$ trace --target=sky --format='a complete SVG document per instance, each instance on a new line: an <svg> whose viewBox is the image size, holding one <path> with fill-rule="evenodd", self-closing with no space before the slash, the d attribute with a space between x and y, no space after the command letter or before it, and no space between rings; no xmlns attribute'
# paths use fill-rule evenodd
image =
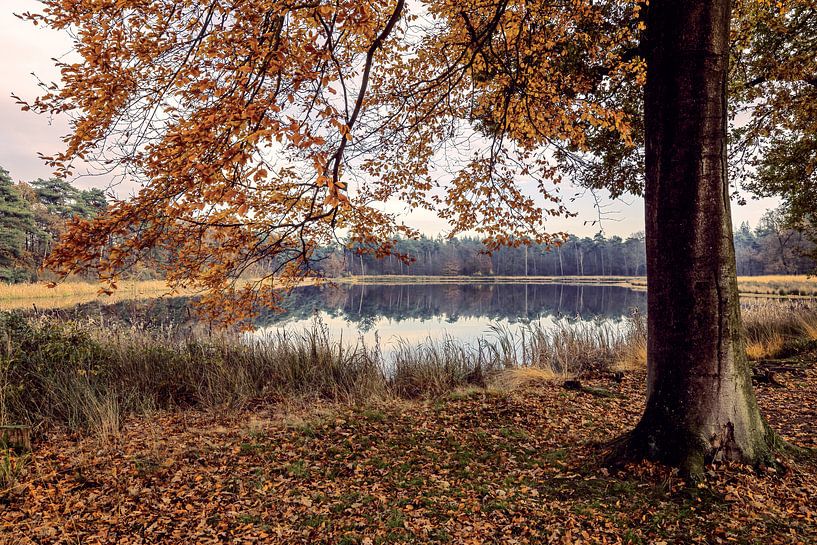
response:
<svg viewBox="0 0 817 545"><path fill-rule="evenodd" d="M61 150L61 138L69 131L66 119L59 117L52 119L29 112L23 112L10 95L14 93L25 100L31 100L38 95L37 80L49 82L59 79L59 72L54 68L53 57L62 58L71 52L71 42L66 34L33 25L18 18L13 14L28 11L36 12L40 8L38 0L1 0L0 5L0 166L8 170L15 181L27 181L51 175L51 171L38 156L38 152L48 155ZM553 232L565 231L582 236L591 236L602 228L607 236L615 235L625 236L644 229L644 207L642 198L630 196L614 201L601 194L601 215L595 205L596 201L591 194L584 194L577 188L564 187L562 192L570 210L578 215L572 218L553 218L548 220L547 229ZM766 210L777 205L776 199L749 200L746 206L732 205L733 222L736 226L745 221L754 227ZM428 212L405 213L407 223L432 236L446 232L446 224ZM71 181L79 187L107 187L110 180L104 176L83 176Z"/></svg>

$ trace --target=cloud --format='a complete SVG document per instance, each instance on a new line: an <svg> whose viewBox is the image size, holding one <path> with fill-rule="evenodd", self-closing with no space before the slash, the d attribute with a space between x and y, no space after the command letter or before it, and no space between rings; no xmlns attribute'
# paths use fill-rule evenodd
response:
<svg viewBox="0 0 817 545"><path fill-rule="evenodd" d="M0 164L10 171L15 179L28 180L51 175L51 170L38 158L37 153L51 154L63 148L60 137L68 131L67 119L52 119L29 112L23 112L11 97L12 92L26 100L31 100L38 95L37 77L49 82L58 78L59 73L50 58L64 54L70 50L70 40L63 33L35 26L16 17L14 13L37 10L40 4L33 0L5 0L0 15L0 53L3 57L0 67L0 117L3 121L3 129L0 133Z"/></svg>

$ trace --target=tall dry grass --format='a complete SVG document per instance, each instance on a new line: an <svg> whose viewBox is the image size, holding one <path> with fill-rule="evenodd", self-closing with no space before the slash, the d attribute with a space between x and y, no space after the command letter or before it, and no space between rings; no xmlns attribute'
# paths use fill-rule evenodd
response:
<svg viewBox="0 0 817 545"><path fill-rule="evenodd" d="M488 336L470 345L451 338L429 339L419 344L400 343L386 356L378 345L368 347L361 341L350 344L331 337L327 328L319 322L301 332L279 331L262 337L226 334L211 336L179 333L169 329L150 331L141 328L110 325L102 328L94 321L68 322L13 313L0 313L0 424L61 425L106 436L115 436L127 415L174 408L240 406L256 400L319 399L352 403L397 396L403 398L436 397L466 386L484 387L500 381L507 386L536 381L560 379L591 373L640 369L646 365L646 323L638 313L620 322L537 322L515 329L496 326ZM817 307L803 300L745 303L743 311L748 353L752 359L777 357L794 343L817 338Z"/></svg>
<svg viewBox="0 0 817 545"><path fill-rule="evenodd" d="M0 311L7 310L36 307L43 309L67 308L80 304L98 300L102 300L108 303L132 299L154 298L171 293L171 289L164 280L130 280L121 282L115 293L109 296L99 294L99 284L78 281L60 283L51 288L47 283L32 283L10 284L0 283Z"/></svg>
<svg viewBox="0 0 817 545"><path fill-rule="evenodd" d="M634 339L642 337L642 318L636 317L625 326L601 325L595 327L564 323L551 327L536 322L517 331L496 327L491 336L471 345L449 338L415 344L401 343L386 357L378 346L367 346L360 341L350 344L331 338L326 327L318 322L303 332L278 331L263 337L225 334L217 336L191 335L180 337L172 330L149 331L135 327L99 326L95 321L66 322L8 312L0 316L0 423L58 424L107 436L114 435L127 414L179 407L239 406L256 399L318 398L344 402L356 402L392 396L407 398L438 396L464 386L484 386L501 371L509 369L536 369L555 378L601 369Z"/></svg>
<svg viewBox="0 0 817 545"><path fill-rule="evenodd" d="M100 294L100 284L76 280L63 282L50 287L46 282L10 284L0 282L0 312L21 309L30 309L34 306L39 309L62 309L95 301L101 301L107 304L136 299L151 299L169 295L176 296L191 296L197 294L194 289L173 290L164 280L123 280L118 283L118 288L110 295ZM300 285L312 285L320 282L320 279L308 278L301 280ZM254 278L246 278L250 282L255 282Z"/></svg>
<svg viewBox="0 0 817 545"><path fill-rule="evenodd" d="M742 276L738 278L738 282L741 293L750 294L786 296L796 296L812 297L817 296L817 277L802 275L766 275L762 276Z"/></svg>
<svg viewBox="0 0 817 545"><path fill-rule="evenodd" d="M481 339L474 345L469 345L447 336L441 339L428 339L418 345L399 340L390 360L384 363L391 393L400 397L412 398L428 396L437 396L464 386L486 386L488 378L507 365L502 350Z"/></svg>
<svg viewBox="0 0 817 545"><path fill-rule="evenodd" d="M350 346L330 340L327 329L319 326L301 333L282 332L259 339L231 335L179 338L171 331L146 331L138 328L110 327L99 330L94 322L62 322L41 318L25 318L18 314L7 314L0 318L0 338L6 338L0 355L1 421L32 424L57 423L106 435L116 434L124 415L174 407L241 405L255 398L318 397L345 402L385 395L387 384L381 367L373 351L362 345Z"/></svg>
<svg viewBox="0 0 817 545"><path fill-rule="evenodd" d="M756 360L779 357L792 345L802 341L817 340L817 303L809 300L750 300L742 304L742 315L745 334L747 355L752 360Z"/></svg>

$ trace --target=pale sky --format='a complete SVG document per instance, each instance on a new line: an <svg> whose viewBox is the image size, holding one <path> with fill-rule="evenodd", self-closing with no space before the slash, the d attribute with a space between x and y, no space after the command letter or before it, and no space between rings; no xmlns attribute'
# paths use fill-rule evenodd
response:
<svg viewBox="0 0 817 545"><path fill-rule="evenodd" d="M23 112L10 96L13 93L29 101L37 95L37 77L48 83L60 77L50 58L67 55L72 47L66 34L32 25L15 17L14 13L29 11L36 12L39 8L38 0L0 0L0 112L0 165L9 171L14 179L27 181L51 175L51 171L37 156L38 151L47 155L61 150L60 137L67 133L67 122L62 118L51 119L28 112ZM602 225L606 234L625 236L644 228L644 208L642 199L629 196L618 201L602 200L604 212ZM566 231L580 235L592 235L599 231L599 224L593 224L599 217L590 195L584 195L568 205L578 216L574 218L556 218L548 221L548 229L552 231ZM733 219L736 226L746 220L754 227L766 209L777 206L775 199L764 199L740 206L733 202ZM446 229L445 224L428 212L411 214L405 221L432 236ZM79 187L107 187L110 180L103 176L90 176L72 181ZM561 195L568 200L581 190L564 187Z"/></svg>

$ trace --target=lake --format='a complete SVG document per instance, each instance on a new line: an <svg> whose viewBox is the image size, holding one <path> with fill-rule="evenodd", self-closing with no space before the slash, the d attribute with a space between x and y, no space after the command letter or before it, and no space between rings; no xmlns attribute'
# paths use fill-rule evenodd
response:
<svg viewBox="0 0 817 545"><path fill-rule="evenodd" d="M333 338L353 342L362 339L371 346L377 341L386 352L400 339L409 342L448 338L470 343L492 334L492 328L503 328L514 333L534 321L546 328L568 323L596 323L621 324L635 310L646 312L646 293L621 286L582 284L539 284L484 282L466 283L347 284L298 287L286 298L286 313L267 312L255 320L255 334L259 336L282 329L298 331L312 327L316 320L323 323ZM202 326L191 309L189 297L166 298L124 301L107 305L97 302L79 305L70 309L51 312L67 318L93 317L104 322L118 321L153 328L171 327L191 330Z"/></svg>

